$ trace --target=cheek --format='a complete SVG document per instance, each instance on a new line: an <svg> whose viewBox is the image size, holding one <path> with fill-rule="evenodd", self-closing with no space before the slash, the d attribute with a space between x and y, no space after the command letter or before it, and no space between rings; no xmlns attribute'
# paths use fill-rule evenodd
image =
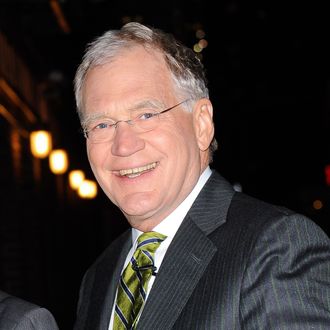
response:
<svg viewBox="0 0 330 330"><path fill-rule="evenodd" d="M172 176L180 176L182 171L189 171L192 161L193 163L199 158L199 150L198 146L193 129L188 126L176 125L162 134L157 134L152 142L154 148L157 148L164 156L167 160L166 165L167 170L171 173Z"/></svg>
<svg viewBox="0 0 330 330"><path fill-rule="evenodd" d="M152 137L147 140L148 141L147 145L149 145L149 152L150 156L160 154L161 160L163 157L167 159L173 159L182 157L183 147L184 141L181 135L178 133L177 128L173 129L173 126L171 129L163 128L165 129L160 129L155 132Z"/></svg>
<svg viewBox="0 0 330 330"><path fill-rule="evenodd" d="M199 150L196 138L195 132L192 125L186 124L188 125L179 125L176 129L176 138L175 136L177 148L179 148L179 152L182 153L182 156L187 155L185 156L192 157L196 154L198 154ZM178 154L179 158L180 154Z"/></svg>

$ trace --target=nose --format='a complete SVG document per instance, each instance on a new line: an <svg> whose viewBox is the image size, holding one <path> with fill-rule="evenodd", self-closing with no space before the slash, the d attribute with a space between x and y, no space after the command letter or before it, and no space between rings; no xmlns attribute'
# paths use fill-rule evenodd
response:
<svg viewBox="0 0 330 330"><path fill-rule="evenodd" d="M115 130L115 134L112 145L111 150L112 154L116 156L120 156L125 157L129 156L143 149L145 145L145 142L138 133L135 132L134 128L131 123L123 121L124 122L118 122L117 126Z"/></svg>

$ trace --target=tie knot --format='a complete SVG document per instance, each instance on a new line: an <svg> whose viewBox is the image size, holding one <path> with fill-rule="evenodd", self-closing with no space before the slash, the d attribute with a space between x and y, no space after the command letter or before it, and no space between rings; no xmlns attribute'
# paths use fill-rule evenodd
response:
<svg viewBox="0 0 330 330"><path fill-rule="evenodd" d="M167 236L164 235L153 231L149 232L146 232L142 234L138 237L137 244L137 250L146 250L152 253L156 251L159 246L161 242L165 240Z"/></svg>

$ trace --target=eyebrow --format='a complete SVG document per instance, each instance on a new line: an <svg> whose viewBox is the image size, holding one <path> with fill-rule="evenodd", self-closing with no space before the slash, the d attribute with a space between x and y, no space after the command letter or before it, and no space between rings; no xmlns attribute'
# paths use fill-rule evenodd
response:
<svg viewBox="0 0 330 330"><path fill-rule="evenodd" d="M143 100L138 102L131 107L124 111L127 111L132 112L140 109L149 108L160 110L166 106L163 103L158 100L154 99L150 99L146 100ZM115 120L111 118L108 114L103 112L104 113L94 113L87 115L85 119L82 122L82 126L85 127L92 122L101 119L110 119L115 121Z"/></svg>

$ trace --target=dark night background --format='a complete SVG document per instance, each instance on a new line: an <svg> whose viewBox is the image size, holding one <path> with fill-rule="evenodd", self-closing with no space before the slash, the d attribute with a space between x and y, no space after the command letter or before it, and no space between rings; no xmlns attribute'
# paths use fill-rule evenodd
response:
<svg viewBox="0 0 330 330"><path fill-rule="evenodd" d="M56 147L64 147L69 153L70 169L81 168L92 179L85 152L84 139L80 132L73 99L72 80L86 44L107 29L118 28L126 21L135 20L161 28L172 33L191 48L196 41L196 29L203 28L208 45L202 54L209 81L210 92L215 111L216 135L219 145L213 164L231 183L241 185L244 192L272 203L280 204L309 216L329 234L329 187L326 183L324 168L330 163L329 145L330 123L329 23L330 18L324 4L316 2L245 1L225 0L220 2L196 0L159 1L66 0L58 1L36 0L0 0L0 33L28 69L34 81L28 88L38 91L45 103L47 111L41 110L40 102L24 98L26 87L17 68L1 65L5 51L0 51L0 78L6 81L35 114L39 122L51 129ZM101 192L95 200L80 200L67 186L66 175L56 177L50 173L47 160L38 161L30 155L28 140L24 134L16 134L19 128L29 132L35 127L25 119L19 105L12 103L0 84L0 103L15 117L15 123L0 115L0 289L47 307L55 316L61 329L72 329L80 282L85 270L109 243L127 227L126 221ZM67 24L68 31L59 25L51 5L54 1L59 6ZM315 200L322 201L323 207L319 209L312 207ZM34 170L39 167L39 177Z"/></svg>

